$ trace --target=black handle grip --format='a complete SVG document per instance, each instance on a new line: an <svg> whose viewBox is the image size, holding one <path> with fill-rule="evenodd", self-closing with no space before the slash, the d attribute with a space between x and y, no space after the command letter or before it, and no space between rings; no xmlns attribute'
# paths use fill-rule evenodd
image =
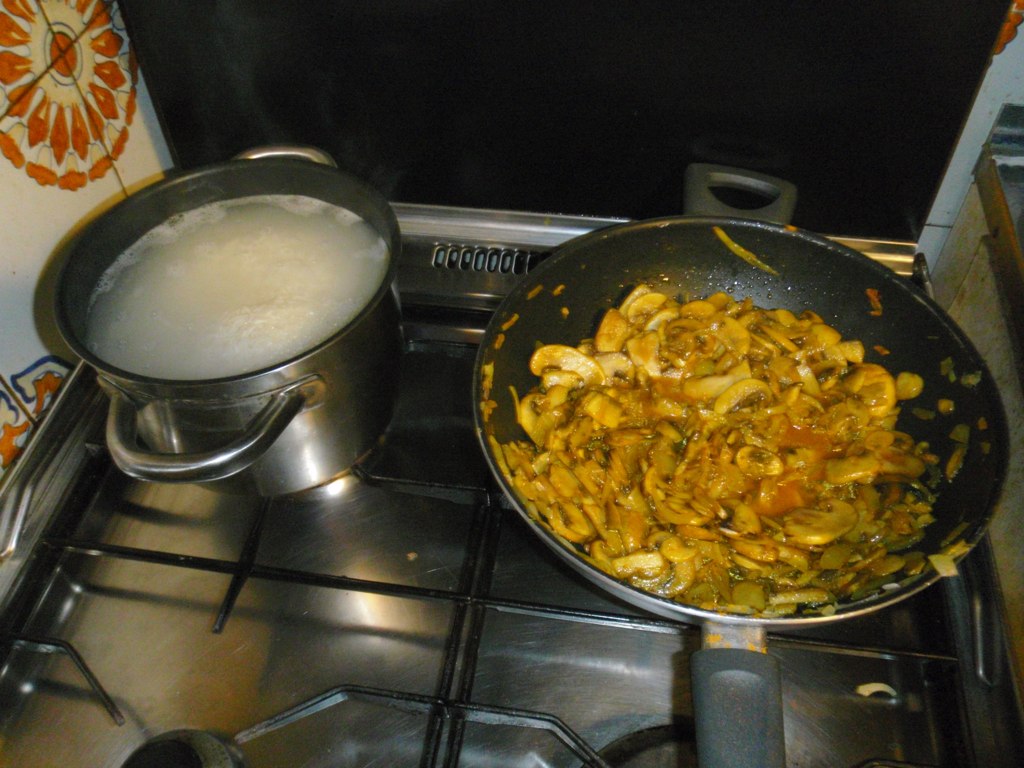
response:
<svg viewBox="0 0 1024 768"><path fill-rule="evenodd" d="M785 741L782 711L781 674L778 661L765 653L733 648L705 648L693 654L690 662L699 765L703 768L785 768Z"/></svg>

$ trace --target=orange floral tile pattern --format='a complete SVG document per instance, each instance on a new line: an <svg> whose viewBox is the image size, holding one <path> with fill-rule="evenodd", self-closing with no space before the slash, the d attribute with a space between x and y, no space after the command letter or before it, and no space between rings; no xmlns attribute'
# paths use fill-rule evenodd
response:
<svg viewBox="0 0 1024 768"><path fill-rule="evenodd" d="M33 424L24 414L14 399L7 391L0 389L0 476L8 469L20 453L27 441Z"/></svg>
<svg viewBox="0 0 1024 768"><path fill-rule="evenodd" d="M49 355L41 358L25 370L11 377L10 382L21 403L28 409L32 418L37 418L51 403L71 367L68 364L55 356Z"/></svg>
<svg viewBox="0 0 1024 768"><path fill-rule="evenodd" d="M70 365L56 356L48 355L42 357L26 369L7 378L0 378L0 477L12 465L27 443L35 422L52 402L70 370Z"/></svg>
<svg viewBox="0 0 1024 768"><path fill-rule="evenodd" d="M116 5L110 0L0 0L0 111L4 120L0 129L0 154L40 184L74 191L105 175L123 152L135 112L138 71Z"/></svg>
<svg viewBox="0 0 1024 768"><path fill-rule="evenodd" d="M994 53L997 55L1003 52L1008 44L1016 38L1018 29L1024 19L1024 0L1014 0L1012 5L1003 24L995 46Z"/></svg>

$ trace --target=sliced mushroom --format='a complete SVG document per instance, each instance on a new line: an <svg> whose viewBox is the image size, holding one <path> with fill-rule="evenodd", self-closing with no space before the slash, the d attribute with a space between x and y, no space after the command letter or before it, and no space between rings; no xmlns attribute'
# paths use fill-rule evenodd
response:
<svg viewBox="0 0 1024 768"><path fill-rule="evenodd" d="M713 410L718 414L723 415L755 400L770 397L771 391L768 385L762 380L748 377L733 384L715 399Z"/></svg>
<svg viewBox="0 0 1024 768"><path fill-rule="evenodd" d="M617 402L607 395L600 392L592 392L585 397L582 406L584 411L596 421L609 429L614 429L619 426L622 416L622 406Z"/></svg>
<svg viewBox="0 0 1024 768"><path fill-rule="evenodd" d="M654 312L646 321L644 325L644 330L656 330L665 324L674 320L678 319L678 310L674 307L664 307Z"/></svg>
<svg viewBox="0 0 1024 768"><path fill-rule="evenodd" d="M653 577L664 573L668 567L669 561L658 551L647 551L641 550L610 560L614 573L620 578L635 576Z"/></svg>
<svg viewBox="0 0 1024 768"><path fill-rule="evenodd" d="M570 389L575 389L584 385L583 377L575 371L558 368L546 370L541 376L542 387L547 390L560 386Z"/></svg>
<svg viewBox="0 0 1024 768"><path fill-rule="evenodd" d="M620 352L624 343L631 331L626 317L616 307L607 311L602 319L594 338L595 352Z"/></svg>
<svg viewBox="0 0 1024 768"><path fill-rule="evenodd" d="M827 481L834 485L842 485L848 483L870 483L878 474L882 467L882 463L878 456L872 453L866 453L860 455L829 459L825 464Z"/></svg>
<svg viewBox="0 0 1024 768"><path fill-rule="evenodd" d="M900 372L897 376L895 382L897 400L906 400L914 398L920 395L923 390L924 384L922 377L916 373L904 372Z"/></svg>
<svg viewBox="0 0 1024 768"><path fill-rule="evenodd" d="M678 312L679 317L701 319L709 317L719 310L712 301L704 300L695 300L686 303L679 307Z"/></svg>
<svg viewBox="0 0 1024 768"><path fill-rule="evenodd" d="M629 320L633 321L637 318L651 314L661 307L668 299L666 295L655 292L648 292L634 298L623 305L622 311Z"/></svg>
<svg viewBox="0 0 1024 768"><path fill-rule="evenodd" d="M683 562L695 558L697 554L696 548L685 545L681 538L675 535L671 535L662 540L659 546L659 550L665 558L674 563Z"/></svg>
<svg viewBox="0 0 1024 768"><path fill-rule="evenodd" d="M561 504L557 503L541 513L556 533L569 541L580 543L588 541L594 534L594 529L592 524L579 508L570 503Z"/></svg>
<svg viewBox="0 0 1024 768"><path fill-rule="evenodd" d="M634 336L626 342L626 349L630 359L637 367L645 370L649 375L657 377L662 374L662 364L659 356L660 340L657 332L651 330L638 337Z"/></svg>
<svg viewBox="0 0 1024 768"><path fill-rule="evenodd" d="M593 357L601 367L607 380L616 376L630 378L632 367L632 363L627 355L621 352L600 352Z"/></svg>
<svg viewBox="0 0 1024 768"><path fill-rule="evenodd" d="M879 471L880 475L893 475L911 478L920 477L926 470L927 466L921 458L901 451L882 451L879 455L881 461Z"/></svg>
<svg viewBox="0 0 1024 768"><path fill-rule="evenodd" d="M565 465L560 462L553 462L549 468L548 475L552 485L557 493L564 498L571 499L579 495L581 488L579 482L575 476Z"/></svg>
<svg viewBox="0 0 1024 768"><path fill-rule="evenodd" d="M738 503L733 511L731 518L731 525L734 530L741 534L760 534L762 530L761 519L751 506L743 503Z"/></svg>
<svg viewBox="0 0 1024 768"><path fill-rule="evenodd" d="M797 352L799 348L782 329L775 327L768 322L760 326L760 330L779 346L784 352L791 353Z"/></svg>
<svg viewBox="0 0 1024 768"><path fill-rule="evenodd" d="M839 500L830 500L825 508L799 508L786 513L783 522L783 529L788 541L805 546L820 546L830 543L853 529L858 524L858 515L852 504Z"/></svg>
<svg viewBox="0 0 1024 768"><path fill-rule="evenodd" d="M749 362L745 361L735 366L724 374L719 375L697 376L686 379L683 384L683 395L695 401L703 401L718 397L732 385L742 380L750 378L751 372Z"/></svg>
<svg viewBox="0 0 1024 768"><path fill-rule="evenodd" d="M865 351L863 343L858 340L845 340L835 345L850 364L859 364L863 362Z"/></svg>
<svg viewBox="0 0 1024 768"><path fill-rule="evenodd" d="M764 616L785 615L807 604L826 605L883 581L922 570L926 557L891 553L913 544L931 519L929 502L902 492L941 460L909 435L894 430L900 400L921 392L913 374L893 375L878 365L864 363L864 343L847 339L815 313L761 309L723 294L684 303L643 285L616 309L607 311L594 336L573 347L552 344L537 350L530 365L542 384L521 400L511 387L522 425L531 438L501 448L499 461L530 516L563 538L587 549L594 564L642 589L709 608ZM956 472L964 456L953 456L949 473ZM970 440L965 425L952 440Z"/></svg>
<svg viewBox="0 0 1024 768"><path fill-rule="evenodd" d="M539 376L549 369L558 369L572 371L578 374L582 379L585 386L593 386L602 384L605 379L604 371L595 359L576 348L565 345L552 344L539 347L532 355L529 364L530 369L533 374Z"/></svg>
<svg viewBox="0 0 1024 768"><path fill-rule="evenodd" d="M890 413L896 404L896 384L891 374L883 367L876 364L866 363L854 367L851 372L844 380L844 386L851 392L857 395L868 408L872 417L882 418Z"/></svg>
<svg viewBox="0 0 1024 768"><path fill-rule="evenodd" d="M804 389L809 395L817 396L821 391L820 385L816 377L810 367L805 363L801 362L796 366L796 370Z"/></svg>
<svg viewBox="0 0 1024 768"><path fill-rule="evenodd" d="M518 402L518 422L523 429L535 444L542 445L547 434L541 434L538 430L538 425L539 415L533 404L542 400L542 396L538 394L531 394L521 398Z"/></svg>
<svg viewBox="0 0 1024 768"><path fill-rule="evenodd" d="M810 328L811 334L820 348L830 347L838 344L842 339L842 335L834 328L824 323L813 323Z"/></svg>
<svg viewBox="0 0 1024 768"><path fill-rule="evenodd" d="M652 292L652 288L648 284L641 283L634 288L619 305L619 310L628 316L628 312L630 308L639 298Z"/></svg>
<svg viewBox="0 0 1024 768"><path fill-rule="evenodd" d="M716 334L725 346L737 354L744 355L749 351L751 339L749 331L735 319L729 316L725 316Z"/></svg>
<svg viewBox="0 0 1024 768"><path fill-rule="evenodd" d="M781 475L785 467L782 459L776 454L764 448L752 445L745 445L737 451L734 462L744 474L753 477L764 477Z"/></svg>

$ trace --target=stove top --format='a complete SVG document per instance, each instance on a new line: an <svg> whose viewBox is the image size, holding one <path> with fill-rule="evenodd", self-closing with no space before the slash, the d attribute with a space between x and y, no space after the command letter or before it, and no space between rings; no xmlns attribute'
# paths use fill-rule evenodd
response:
<svg viewBox="0 0 1024 768"><path fill-rule="evenodd" d="M493 485L473 432L470 383L476 341L503 286L562 239L607 222L522 216L534 229L486 213L399 208L409 268L400 272L407 338L397 414L382 444L356 471L314 490L275 500L227 496L196 486L135 482L114 469L102 444L105 402L88 369L78 369L5 490L5 507L22 507L27 520L17 554L3 565L6 593L0 631L0 766L448 766L696 766L687 660L700 645L700 629L649 615L599 591L560 563L530 534ZM1012 684L1008 689L998 616L988 616L989 563L984 545L969 557L963 574L881 613L829 626L772 635L769 651L782 662L787 763L792 766L1011 766L1021 734ZM442 232L433 220L458 213L461 222Z"/></svg>

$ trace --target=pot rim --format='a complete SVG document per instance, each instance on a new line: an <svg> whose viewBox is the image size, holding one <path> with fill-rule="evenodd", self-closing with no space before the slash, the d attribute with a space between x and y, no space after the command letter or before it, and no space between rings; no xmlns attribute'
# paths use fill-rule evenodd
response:
<svg viewBox="0 0 1024 768"><path fill-rule="evenodd" d="M250 383L269 378L289 379L291 371L350 333L392 293L397 301L395 282L401 251L401 240L397 217L387 199L367 182L344 170L295 157L266 157L255 159L235 159L172 174L129 196L88 223L59 252L60 265L55 290L55 315L59 332L74 353L112 383L127 382L133 386L167 388L194 395L198 389ZM279 194L313 197L340 207L352 207L301 190L301 181L311 179L323 185L343 184L372 209L373 217L362 211L353 211L371 225L386 242L389 252L387 271L372 297L347 323L317 343L291 356L254 370L226 376L197 379L179 379L150 376L118 367L93 353L76 332L67 299L77 263L90 242L110 230L173 197L187 195L204 185L210 186L202 200L176 209L175 213L190 211L210 202ZM286 190L274 189L271 184L261 191L244 191L240 194L210 194L218 189L212 182L241 175L279 174L286 171L294 187ZM134 233L124 247L105 255L100 274L111 265L126 248L171 216L164 217L143 229L133 228ZM89 292L94 290L97 281L91 281Z"/></svg>

